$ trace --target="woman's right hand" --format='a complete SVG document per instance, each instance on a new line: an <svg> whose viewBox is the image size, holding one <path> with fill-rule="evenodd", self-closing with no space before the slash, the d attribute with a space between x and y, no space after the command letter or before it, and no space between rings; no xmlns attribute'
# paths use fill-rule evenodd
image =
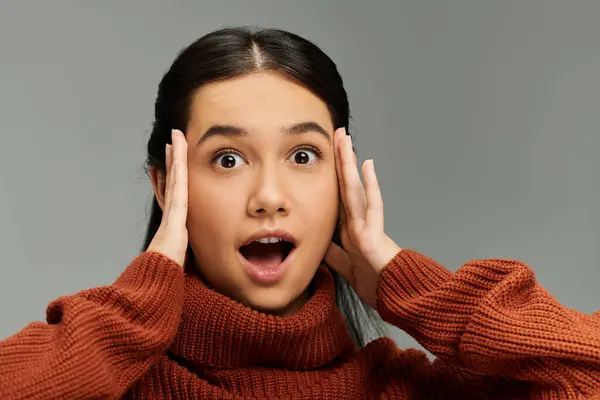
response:
<svg viewBox="0 0 600 400"><path fill-rule="evenodd" d="M188 203L187 144L184 134L178 130L172 130L172 145L166 144L166 177L163 212L161 223L147 250L160 253L183 266L185 262L188 243L188 234L186 226Z"/></svg>

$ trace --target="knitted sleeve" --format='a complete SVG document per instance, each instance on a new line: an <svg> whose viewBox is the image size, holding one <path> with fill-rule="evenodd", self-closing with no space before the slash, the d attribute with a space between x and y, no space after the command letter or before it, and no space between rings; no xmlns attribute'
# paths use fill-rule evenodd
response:
<svg viewBox="0 0 600 400"><path fill-rule="evenodd" d="M380 314L384 320L404 330L437 357L428 373L434 383L442 390L472 386L473 390L490 393L490 391L520 393L532 398L567 399L600 395L600 312L589 315L564 307L536 281L533 271L526 265L518 261L498 259L471 261L453 273L434 261L412 250L402 250L390 261L380 278L377 289L378 296L377 305Z"/></svg>
<svg viewBox="0 0 600 400"><path fill-rule="evenodd" d="M47 309L47 323L33 322L14 335L0 342L0 399L6 400L23 399L117 399L166 351L174 337L179 323L183 300L183 269L173 261L157 253L145 252L135 258L121 275L112 285L90 289L71 296L62 297L50 303Z"/></svg>

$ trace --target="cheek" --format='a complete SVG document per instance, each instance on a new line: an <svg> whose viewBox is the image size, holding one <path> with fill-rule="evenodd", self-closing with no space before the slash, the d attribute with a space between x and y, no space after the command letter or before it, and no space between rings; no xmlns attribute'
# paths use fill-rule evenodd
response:
<svg viewBox="0 0 600 400"><path fill-rule="evenodd" d="M189 201L187 225L191 240L196 242L200 241L207 243L223 242L223 240L230 240L235 233L235 221L239 219L240 210L243 210L242 197L234 185L229 185L191 171L188 178Z"/></svg>
<svg viewBox="0 0 600 400"><path fill-rule="evenodd" d="M330 235L335 227L337 220L339 205L339 193L336 176L334 169L333 173L327 173L314 177L303 184L297 186L296 199L295 203L304 221L311 226L308 227L315 229L318 227L318 231L322 232L326 235Z"/></svg>

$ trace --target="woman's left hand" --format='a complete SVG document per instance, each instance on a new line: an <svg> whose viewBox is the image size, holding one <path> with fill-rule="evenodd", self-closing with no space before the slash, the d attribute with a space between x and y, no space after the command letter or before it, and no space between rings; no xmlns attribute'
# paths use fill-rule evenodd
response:
<svg viewBox="0 0 600 400"><path fill-rule="evenodd" d="M337 173L341 197L340 213L342 249L332 242L324 257L325 263L343 276L352 286L361 299L375 309L376 305L376 288L379 276L387 264L401 249L384 232L383 202L372 159L363 163L362 170L365 186L361 182L355 155L352 148L351 137L347 135L344 128L339 128L334 135L334 149Z"/></svg>

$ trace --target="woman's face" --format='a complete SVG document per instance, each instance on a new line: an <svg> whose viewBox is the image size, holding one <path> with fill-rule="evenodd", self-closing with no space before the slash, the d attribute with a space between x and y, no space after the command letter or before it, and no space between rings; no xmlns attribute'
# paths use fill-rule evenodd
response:
<svg viewBox="0 0 600 400"><path fill-rule="evenodd" d="M190 242L199 269L208 283L221 293L258 310L284 315L294 313L305 301L307 288L329 244L336 225L338 210L338 189L332 141L334 129L326 103L305 88L275 73L256 73L239 78L205 85L197 93L192 103L190 118L186 134L188 145L189 198L188 227ZM275 243L259 243L254 240L261 238L266 241L286 240Z"/></svg>

